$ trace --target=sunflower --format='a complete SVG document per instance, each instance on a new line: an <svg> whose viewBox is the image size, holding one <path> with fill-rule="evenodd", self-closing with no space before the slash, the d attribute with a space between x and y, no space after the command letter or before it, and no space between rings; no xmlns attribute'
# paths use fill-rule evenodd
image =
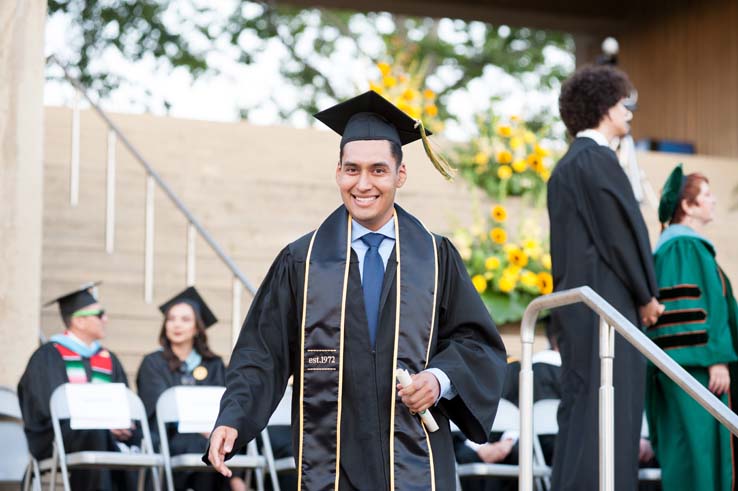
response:
<svg viewBox="0 0 738 491"><path fill-rule="evenodd" d="M502 180L506 180L511 178L513 173L512 169L507 165L502 165L498 168L497 172L497 176Z"/></svg>
<svg viewBox="0 0 738 491"><path fill-rule="evenodd" d="M535 153L541 157L545 157L550 155L550 151L544 148L537 144L535 144L534 149L534 153Z"/></svg>
<svg viewBox="0 0 738 491"><path fill-rule="evenodd" d="M521 283L528 287L534 287L538 286L538 276L534 273L528 270L524 270L521 274L520 279Z"/></svg>
<svg viewBox="0 0 738 491"><path fill-rule="evenodd" d="M541 264L542 264L544 268L550 271L552 267L552 262L551 255L547 253L542 256L541 260Z"/></svg>
<svg viewBox="0 0 738 491"><path fill-rule="evenodd" d="M474 286L478 293L484 293L487 288L487 280L483 275L477 274L472 277L472 282Z"/></svg>
<svg viewBox="0 0 738 491"><path fill-rule="evenodd" d="M510 146L512 150L515 150L521 147L524 143L523 139L521 137L515 136L517 137L512 137L510 140Z"/></svg>
<svg viewBox="0 0 738 491"><path fill-rule="evenodd" d="M427 106L426 106L424 110L427 116L432 117L434 117L438 115L438 108L435 104L431 104Z"/></svg>
<svg viewBox="0 0 738 491"><path fill-rule="evenodd" d="M507 211L504 206L500 205L495 205L491 210L491 216L496 222L501 223L506 221L507 217Z"/></svg>
<svg viewBox="0 0 738 491"><path fill-rule="evenodd" d="M410 102L414 100L418 95L417 91L409 88L404 90L401 97L405 100Z"/></svg>
<svg viewBox="0 0 738 491"><path fill-rule="evenodd" d="M537 275L538 283L538 287L541 293L545 295L550 294L553 290L553 279L550 273L546 272L542 272Z"/></svg>
<svg viewBox="0 0 738 491"><path fill-rule="evenodd" d="M382 76L384 77L390 74L391 70L391 66L388 63L384 62L380 62L376 65L379 70Z"/></svg>
<svg viewBox="0 0 738 491"><path fill-rule="evenodd" d="M423 97L428 100L432 100L435 99L436 95L434 91L430 89L425 89L423 92Z"/></svg>
<svg viewBox="0 0 738 491"><path fill-rule="evenodd" d="M542 157L534 153L527 156L527 163L533 171L539 172L544 169Z"/></svg>
<svg viewBox="0 0 738 491"><path fill-rule="evenodd" d="M503 275L498 281L498 287L500 291L504 293L508 293L515 289L516 283L516 279Z"/></svg>
<svg viewBox="0 0 738 491"><path fill-rule="evenodd" d="M498 227L494 227L489 233L490 238L493 242L501 245L506 243L507 239L507 234L505 230Z"/></svg>
<svg viewBox="0 0 738 491"><path fill-rule="evenodd" d="M387 75L383 76L382 81L383 85L387 88L391 88L395 86L397 84L397 80L394 76L390 75Z"/></svg>
<svg viewBox="0 0 738 491"><path fill-rule="evenodd" d="M521 268L526 266L528 262L528 256L522 249L515 248L508 253L508 259L510 263Z"/></svg>
<svg viewBox="0 0 738 491"><path fill-rule="evenodd" d="M370 82L369 86L370 90L371 90L381 95L384 91L384 88L381 86L373 82Z"/></svg>
<svg viewBox="0 0 738 491"><path fill-rule="evenodd" d="M512 164L512 168L516 173L520 173L524 172L527 168L528 167L527 162L523 159L517 159L519 160L515 160Z"/></svg>
<svg viewBox="0 0 738 491"><path fill-rule="evenodd" d="M485 152L481 151L480 151L475 154L474 159L474 163L480 166L486 165L489 161L489 157Z"/></svg>
<svg viewBox="0 0 738 491"><path fill-rule="evenodd" d="M499 258L495 256L489 256L485 261L485 269L489 271L491 271L495 270L499 268L501 264L501 262Z"/></svg>
<svg viewBox="0 0 738 491"><path fill-rule="evenodd" d="M523 136L524 141L529 144L534 144L536 141L536 137L534 133L530 131L525 131L524 135Z"/></svg>
<svg viewBox="0 0 738 491"><path fill-rule="evenodd" d="M497 134L503 137L508 138L512 135L512 129L510 126L506 125L498 125L497 128Z"/></svg>
<svg viewBox="0 0 738 491"><path fill-rule="evenodd" d="M512 153L508 150L502 150L497 153L496 158L496 159L499 164L508 164L512 163L513 159L513 157Z"/></svg>

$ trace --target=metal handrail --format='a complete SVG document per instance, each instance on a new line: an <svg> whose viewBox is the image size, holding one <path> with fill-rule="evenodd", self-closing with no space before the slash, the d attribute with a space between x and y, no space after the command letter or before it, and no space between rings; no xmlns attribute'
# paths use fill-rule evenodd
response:
<svg viewBox="0 0 738 491"><path fill-rule="evenodd" d="M188 222L186 259L187 275L187 284L192 285L195 281L195 240L196 234L200 235L233 275L232 291L233 307L232 333L234 343L241 326L240 301L243 286L252 296L256 294L255 288L231 258L220 245L194 216L184 203L106 113L91 98L82 84L70 74L65 65L52 54L47 60L52 61L62 69L65 78L76 90L78 95L82 95L106 124L109 130L108 141L108 192L106 222L106 249L110 254L113 249L113 240L114 200L110 195L114 192L115 160L113 150L118 139L132 155L144 168L147 175L146 214L146 227L144 297L148 304L152 301L153 291L153 251L154 211L153 190L155 184L162 190ZM73 118L72 167L70 189L71 194L70 199L73 206L78 203L79 183L79 108L75 108Z"/></svg>
<svg viewBox="0 0 738 491"><path fill-rule="evenodd" d="M536 298L526 308L521 325L521 337L522 349L519 396L521 413L519 454L520 470L519 491L531 491L533 484L533 423L532 419L533 389L532 357L535 323L541 311L582 302L600 316L600 344L601 372L599 432L600 438L600 491L612 491L614 487L614 397L612 381L612 364L614 356L614 335L616 331L694 399L734 434L738 436L738 416L728 407L676 362L619 312L588 286L576 288Z"/></svg>

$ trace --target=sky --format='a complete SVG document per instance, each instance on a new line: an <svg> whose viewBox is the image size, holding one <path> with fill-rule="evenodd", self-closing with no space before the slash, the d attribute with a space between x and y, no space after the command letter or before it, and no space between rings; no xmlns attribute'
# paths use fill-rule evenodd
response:
<svg viewBox="0 0 738 491"><path fill-rule="evenodd" d="M209 74L195 80L185 69L171 70L156 63L153 57L134 63L127 61L117 50L109 49L95 62L102 68L124 75L128 82L111 93L101 104L108 111L131 113L145 112L182 118L229 122L240 120L239 107L249 107L263 103L275 94L288 104L297 97L298 89L286 83L279 74L284 49L275 42L250 65L239 63L227 46L208 54L208 63L217 69L217 74ZM522 81L507 74L498 68L491 66L485 70L484 76L470 83L466 90L456 91L448 101L459 117L459 122L447 125L445 136L452 140L466 140L475 132L473 115L488 109L491 96L501 97L493 109L502 116L534 114L545 108L556 114L558 90L543 91L530 89L537 85L534 74ZM367 91L369 79L378 79L378 72L370 59L382 51L382 41L367 34L362 37L362 48L368 56L358 56L350 49L339 46L323 69L349 93ZM76 32L68 16L57 14L47 21L45 49L47 55L54 54L61 59L69 59ZM311 124L308 118L295 116L287 122L281 121L276 107L269 102L249 113L249 123L261 125L290 124L301 127ZM45 103L49 105L70 105L74 97L74 90L67 83L49 80L45 88ZM574 69L574 54L552 47L545 50L547 63L558 64ZM225 14L231 10L234 0L219 0L208 3ZM446 19L441 22L441 33L450 31L451 20ZM381 25L384 19L381 15L377 21L380 29L393 27L390 21L386 27ZM59 70L52 66L47 71L49 75L59 75ZM430 78L428 84L432 89L434 80ZM170 105L167 111L165 99Z"/></svg>

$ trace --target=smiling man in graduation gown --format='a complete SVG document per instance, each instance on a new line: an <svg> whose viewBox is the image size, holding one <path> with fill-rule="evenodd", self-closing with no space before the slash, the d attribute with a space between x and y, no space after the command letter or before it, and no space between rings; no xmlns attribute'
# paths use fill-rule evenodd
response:
<svg viewBox="0 0 738 491"><path fill-rule="evenodd" d="M99 342L105 335L106 314L93 293L95 284L88 284L73 292L62 296L45 305L58 304L66 329L64 333L52 336L49 342L43 345L34 352L18 385L18 394L24 422L24 428L31 454L39 460L51 457L54 437L50 413L50 398L55 388L66 383L123 383L127 385L127 378L122 366L114 354L101 346ZM85 450L120 451L119 444L131 444L140 442L140 432L128 429L108 430L71 430L68 421L62 421L61 427L66 452L73 452ZM101 470L73 470L70 474L71 488L75 490L118 490L135 489L135 477L129 472Z"/></svg>
<svg viewBox="0 0 738 491"><path fill-rule="evenodd" d="M610 66L580 68L562 87L559 103L561 116L570 134L575 137L568 151L556 166L548 185L548 209L550 217L551 249L555 290L559 291L588 285L635 325L654 323L663 308L656 299L658 293L647 230L629 181L609 143L613 138L627 134L632 114L625 104L631 91L630 83L624 73ZM552 485L555 490L591 491L598 488L598 391L600 380L599 338L598 317L586 305L578 304L552 310L553 328L559 332L559 345L562 361L561 387L562 399L558 415L559 432L555 448ZM614 353L615 455L615 488L630 491L637 489L638 453L644 401L645 361L641 354L616 333Z"/></svg>
<svg viewBox="0 0 738 491"><path fill-rule="evenodd" d="M505 376L505 349L494 324L474 288L458 254L449 241L428 231L419 221L394 203L395 194L408 175L402 159L402 146L422 137L435 166L448 176L448 170L428 148L425 131L399 109L374 92L368 92L315 115L342 137L336 179L343 203L314 231L285 247L277 257L257 293L235 347L227 374L227 388L206 459L227 476L230 472L222 461L258 434L281 399L290 375L294 376L292 432L300 490L454 489L455 475L453 445L448 423L451 418L472 441L485 442L492 423ZM412 386L398 391L394 372L401 367L413 374ZM431 433L414 413L428 409L441 429Z"/></svg>

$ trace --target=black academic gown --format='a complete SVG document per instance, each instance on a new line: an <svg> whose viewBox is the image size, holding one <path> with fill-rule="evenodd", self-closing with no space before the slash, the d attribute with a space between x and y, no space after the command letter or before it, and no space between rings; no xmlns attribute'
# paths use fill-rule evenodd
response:
<svg viewBox="0 0 738 491"><path fill-rule="evenodd" d="M202 380L196 380L186 374L184 370L175 372L170 370L161 350L144 356L137 375L137 389L146 409L155 449L159 449L160 437L156 420L156 403L159 397L164 391L173 386L182 385L186 382L190 385L215 386L225 386L225 365L220 357L208 359L203 359L201 365L207 369L207 377ZM222 475L212 472L174 472L174 478L175 488L179 490L193 489L197 491L205 491L227 487L227 480ZM202 453L207 446L207 440L203 435L195 433L179 434L176 430L176 425L171 425L168 429L169 446L171 455L176 455L188 453Z"/></svg>
<svg viewBox="0 0 738 491"><path fill-rule="evenodd" d="M50 413L50 399L53 392L57 387L68 382L65 363L53 343L49 342L38 348L31 357L18 385L18 394L24 422L24 428L31 454L39 460L51 457L54 437ZM135 473L104 470L100 471L72 470L70 474L71 488L75 490L116 490L135 489ZM68 421L62 421L61 426L66 453L86 450L109 451L119 451L115 439L109 430L71 430ZM111 352L112 368L111 382L128 384L125 372L117 357ZM128 444L138 444L140 440L140 430L136 430ZM89 359L83 358L88 380L92 377Z"/></svg>
<svg viewBox="0 0 738 491"><path fill-rule="evenodd" d="M577 138L555 168L548 185L548 207L550 219L554 285L557 291L588 285L635 325L640 326L638 307L647 304L657 293L648 233L630 184L613 151L587 138ZM560 333L559 344L562 360L562 399L558 415L559 431L554 459L553 489L590 491L598 487L598 390L600 382L599 337L598 317L582 304L552 310L552 320ZM616 334L614 367L615 415L615 489L631 491L637 488L638 446L643 410L645 359L620 336Z"/></svg>
<svg viewBox="0 0 738 491"><path fill-rule="evenodd" d="M433 334L429 367L437 367L447 374L459 395L451 400L442 399L431 411L440 427L439 431L430 434L437 490L442 491L455 489L455 473L453 445L447 419L452 418L471 440L486 442L502 389L505 371L505 348L495 326L473 285L457 252L446 238L438 238L439 268L436 327ZM227 389L216 425L227 425L239 430L237 446L244 445L265 427L271 414L280 401L289 377L299 366L299 318L302 308L305 261L310 238L309 234L285 248L276 259L258 291L234 349L227 373ZM395 278L396 264L394 252L388 262L380 304L380 319L375 350L370 346L357 256L352 250L346 304L340 483L341 491L389 489L390 405L396 393L392 362L396 299ZM299 375L295 380L292 410L294 422L299 421ZM298 424L293 424L293 450L298 448Z"/></svg>

